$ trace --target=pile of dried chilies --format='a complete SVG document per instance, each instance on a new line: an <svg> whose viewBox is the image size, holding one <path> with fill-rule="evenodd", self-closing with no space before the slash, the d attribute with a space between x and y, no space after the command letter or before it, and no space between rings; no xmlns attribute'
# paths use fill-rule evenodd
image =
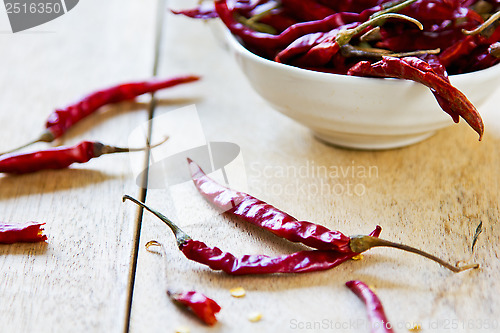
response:
<svg viewBox="0 0 500 333"><path fill-rule="evenodd" d="M272 257L264 255L245 255L239 258L216 247L210 247L200 241L194 240L166 217L160 213L150 208L143 203L127 195L122 198L130 200L154 214L166 224L174 233L179 247L183 254L189 259L208 266L214 270L220 270L232 275L286 273L301 273L331 269L359 254L372 248L381 246L397 248L424 256L435 261L454 272L458 272L472 268L478 268L477 264L466 265L461 267L454 266L434 256L420 250L404 245L377 238L382 230L379 226L368 236L364 235L349 237L338 231L332 231L323 226L311 222L299 221L288 214L264 202L245 193L234 191L217 183L206 175L197 164L189 160L190 167L194 183L202 195L212 204L223 211L241 218L246 221L271 232L280 237L293 242L299 242L315 249L301 251L286 255Z"/></svg>
<svg viewBox="0 0 500 333"><path fill-rule="evenodd" d="M482 138L483 123L476 109L465 96L450 84L447 75L471 72L491 67L500 61L499 54L500 27L498 23L500 2L495 0L253 0L218 0L210 4L203 3L198 8L173 12L195 18L204 19L219 17L232 33L251 51L268 59L311 70L348 75L398 78L416 81L429 87L442 109L450 115L456 123L461 116Z"/></svg>

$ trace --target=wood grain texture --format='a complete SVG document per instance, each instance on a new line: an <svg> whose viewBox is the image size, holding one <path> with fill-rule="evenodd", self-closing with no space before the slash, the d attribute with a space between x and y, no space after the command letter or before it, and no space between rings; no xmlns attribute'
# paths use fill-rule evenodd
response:
<svg viewBox="0 0 500 333"><path fill-rule="evenodd" d="M46 222L45 232L48 236L47 244L28 244L0 245L0 319L2 332L119 332L123 330L127 294L129 287L128 274L136 211L125 210L120 197L125 193L139 193L133 177L129 155L123 154L102 157L67 170L42 172L18 177L0 176L0 208L2 221L18 222L33 220ZM86 0L79 3L72 11L52 22L29 31L17 34L0 33L2 78L0 82L0 120L2 127L0 134L0 151L13 147L35 137L42 130L46 118L54 108L68 105L91 91L126 81L150 78L153 60L156 1L100 1ZM128 146L130 133L139 124L147 120L147 98L140 100L146 103L123 103L116 106L103 108L102 112L83 121L55 144L72 144L82 140L98 140L106 144ZM141 165L145 162L145 153L135 153L133 161ZM26 150L44 149L48 144L38 144ZM144 146L144 138L131 143L137 146Z"/></svg>
<svg viewBox="0 0 500 333"><path fill-rule="evenodd" d="M418 323L425 332L464 332L495 331L483 327L498 323L500 286L497 280L499 227L499 176L500 119L492 102L479 109L485 118L486 134L480 143L471 129L463 123L447 128L424 142L402 149L378 152L345 150L323 144L312 137L308 130L272 110L251 88L232 58L219 44L205 23L169 15L164 29L165 37L160 73L194 72L203 76L198 100L194 101L198 114L198 125L187 128L166 147L172 154L211 141L233 142L239 145L249 192L301 219L314 221L349 234L369 233L377 223L383 227L382 237L425 249L453 263L459 260L481 263L481 269L456 274L417 256L390 249L375 249L367 253L362 261L350 261L330 271L300 275L231 277L187 260L176 248L173 234L159 221L148 213L144 216L132 313L131 332L172 331L178 326L186 325L194 332L320 332L324 331L369 332L362 303L343 285L348 280L359 279L375 287L386 308L386 313L398 332L404 332ZM192 185L188 183L147 190L147 203L173 219L194 238L235 254L258 253L273 254L293 252L304 247L289 244L242 222L217 213L206 204ZM218 326L208 328L170 302L165 293L165 279L171 288L196 289L215 299L223 308ZM174 106L164 105L155 109L154 135L173 125L164 116L176 111ZM163 258L145 251L144 244L152 238L163 243L166 250L166 273L162 267ZM473 254L471 248L474 231L481 220L484 228ZM230 296L229 289L238 286L247 289L247 296L238 300ZM261 311L264 317L256 324L246 318L253 311ZM188 8L188 2L179 0L170 2L173 8ZM155 161L169 157L167 151ZM202 134L195 131L195 127L202 127Z"/></svg>

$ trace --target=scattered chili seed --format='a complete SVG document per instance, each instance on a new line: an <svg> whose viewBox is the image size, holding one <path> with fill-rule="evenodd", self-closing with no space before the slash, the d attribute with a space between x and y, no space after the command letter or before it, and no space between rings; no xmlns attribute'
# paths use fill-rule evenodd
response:
<svg viewBox="0 0 500 333"><path fill-rule="evenodd" d="M175 328L175 333L190 333L191 331L189 327L185 326L179 326Z"/></svg>
<svg viewBox="0 0 500 333"><path fill-rule="evenodd" d="M241 298L245 296L246 296L246 292L244 288L240 287L238 287L230 289L230 295L236 298Z"/></svg>
<svg viewBox="0 0 500 333"><path fill-rule="evenodd" d="M248 320L251 322L259 322L262 318L262 313L258 312L253 312L248 315Z"/></svg>
<svg viewBox="0 0 500 333"><path fill-rule="evenodd" d="M351 258L353 260L357 260L355 261L360 260L361 260L365 257L361 254L357 254L359 255L356 255Z"/></svg>
<svg viewBox="0 0 500 333"><path fill-rule="evenodd" d="M42 226L46 223L30 222L23 224L15 224L0 222L0 244L10 244L20 242L42 242L47 240L47 236L43 234L43 230Z"/></svg>
<svg viewBox="0 0 500 333"><path fill-rule="evenodd" d="M408 330L411 332L420 332L422 328L421 327L419 324L416 324L416 325Z"/></svg>

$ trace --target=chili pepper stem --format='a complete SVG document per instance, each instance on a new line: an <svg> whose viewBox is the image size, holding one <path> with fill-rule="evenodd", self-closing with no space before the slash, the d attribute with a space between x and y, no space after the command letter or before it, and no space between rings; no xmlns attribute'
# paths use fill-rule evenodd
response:
<svg viewBox="0 0 500 333"><path fill-rule="evenodd" d="M389 18L397 18L409 21L417 25L420 30L423 30L423 26L422 23L415 19L408 16L399 14L391 13L388 13L375 17L361 24L354 28L341 31L337 35L335 41L341 46L346 44L356 35L360 33L365 29L370 26L379 24L381 20L382 21Z"/></svg>
<svg viewBox="0 0 500 333"><path fill-rule="evenodd" d="M189 240L192 238L188 235L181 229L169 219L162 214L157 211L153 209L148 207L147 205L140 201L128 195L124 195L122 199L123 202L128 199L136 204L141 207L147 210L153 214L166 224L172 231L175 235L178 246L181 247Z"/></svg>
<svg viewBox="0 0 500 333"><path fill-rule="evenodd" d="M396 12L404 8L417 1L418 0L408 0L404 1L397 1L397 2L390 5L382 10L375 13L370 16L370 19L383 15L387 13Z"/></svg>
<svg viewBox="0 0 500 333"><path fill-rule="evenodd" d="M488 20L483 23L476 28L472 30L468 30L462 29L463 34L468 35L474 35L478 34L482 32L500 18L500 10L489 17Z"/></svg>
<svg viewBox="0 0 500 333"><path fill-rule="evenodd" d="M50 131L46 130L36 139L23 145L10 150L2 153L0 153L0 157L2 155L11 153L27 147L35 143L41 142L45 142L49 143L55 140L54 134Z"/></svg>
<svg viewBox="0 0 500 333"><path fill-rule="evenodd" d="M145 147L136 148L120 147L105 145L95 145L95 155L98 156L105 154L121 153L136 152L143 151L149 149L155 148L159 146L168 140L169 138L167 135L163 140L153 145L148 145Z"/></svg>
<svg viewBox="0 0 500 333"><path fill-rule="evenodd" d="M403 244L397 243L374 237L363 235L360 235L351 237L350 243L351 251L360 253L375 247L389 247L396 248L423 256L436 262L454 272L459 272L474 268L478 268L480 264L473 264L461 266L454 266L435 256L418 249Z"/></svg>

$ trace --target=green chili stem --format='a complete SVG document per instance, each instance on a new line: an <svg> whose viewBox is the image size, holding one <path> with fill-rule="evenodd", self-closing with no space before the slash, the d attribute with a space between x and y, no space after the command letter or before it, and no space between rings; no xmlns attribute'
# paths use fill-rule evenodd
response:
<svg viewBox="0 0 500 333"><path fill-rule="evenodd" d="M405 1L398 1L390 6L385 8L382 10L375 13L370 16L370 19L389 13L397 12L402 9L417 1L418 0L407 0Z"/></svg>
<svg viewBox="0 0 500 333"><path fill-rule="evenodd" d="M460 267L452 265L437 257L421 250L411 247L407 245L397 243L374 237L362 235L351 237L350 246L351 250L354 252L360 253L365 251L374 247L389 247L396 248L423 256L436 262L454 272L459 272L470 269L479 267L479 264L473 264L461 266Z"/></svg>
<svg viewBox="0 0 500 333"><path fill-rule="evenodd" d="M354 46L347 44L341 47L341 51L344 57L365 57L382 58L383 56L398 57L398 58L402 57L415 56L425 54L437 54L441 51L439 48L431 50L420 50L407 52L395 53L391 53L391 51L385 49L371 48L366 48Z"/></svg>
<svg viewBox="0 0 500 333"><path fill-rule="evenodd" d="M35 143L42 142L46 142L48 143L54 141L54 137L53 133L48 130L46 130L36 139L28 143L5 152L1 153L0 152L0 156L2 155L11 153L19 150L29 146Z"/></svg>
<svg viewBox="0 0 500 333"><path fill-rule="evenodd" d="M406 20L413 23L418 26L420 30L424 29L422 23L415 19L408 16L399 14L392 13L388 13L376 17L364 22L356 27L351 29L347 29L339 32L336 37L335 41L341 46L346 44L356 35L360 33L365 29L370 26L377 25L382 21L389 18L397 18L401 19Z"/></svg>
<svg viewBox="0 0 500 333"><path fill-rule="evenodd" d="M103 154L121 153L136 152L142 151L155 148L159 146L168 140L169 138L167 135L164 139L157 143L153 145L146 145L145 147L137 148L132 148L118 147L106 145L103 145L100 149L100 153Z"/></svg>
<svg viewBox="0 0 500 333"><path fill-rule="evenodd" d="M468 30L462 29L462 32L466 35L474 35L478 34L482 32L500 18L500 10L489 17L488 20L483 23L476 28L472 30Z"/></svg>
<svg viewBox="0 0 500 333"><path fill-rule="evenodd" d="M181 247L189 240L192 238L188 235L181 229L169 219L162 214L155 210L150 208L145 204L132 197L128 195L124 195L121 201L129 200L152 213L165 223L172 231L175 235L178 246Z"/></svg>

